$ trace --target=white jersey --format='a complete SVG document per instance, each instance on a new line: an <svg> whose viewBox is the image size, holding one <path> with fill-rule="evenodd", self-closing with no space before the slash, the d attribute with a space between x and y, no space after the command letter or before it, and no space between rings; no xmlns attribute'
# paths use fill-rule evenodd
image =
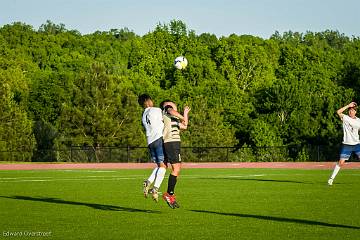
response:
<svg viewBox="0 0 360 240"><path fill-rule="evenodd" d="M355 145L360 143L359 136L360 123L360 119L356 117L355 119L352 118L347 115L344 114L342 119L343 123L343 144L351 145Z"/></svg>
<svg viewBox="0 0 360 240"><path fill-rule="evenodd" d="M144 110L142 117L142 123L144 127L146 132L147 142L148 145L163 136L164 123L163 122L163 117L161 109L156 107L149 107Z"/></svg>

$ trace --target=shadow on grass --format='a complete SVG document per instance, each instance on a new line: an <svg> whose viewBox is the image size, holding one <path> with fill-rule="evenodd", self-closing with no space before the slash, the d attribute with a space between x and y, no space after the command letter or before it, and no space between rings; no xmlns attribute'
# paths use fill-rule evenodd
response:
<svg viewBox="0 0 360 240"><path fill-rule="evenodd" d="M159 211L147 210L132 208L117 206L113 205L109 205L92 203L80 202L63 200L58 198L42 197L17 196L10 196L12 197L6 196L0 196L0 198L5 198L18 200L22 200L40 202L44 202L58 204L66 204L71 205L84 206L100 210L113 211L121 211L132 212L153 213L160 213Z"/></svg>
<svg viewBox="0 0 360 240"><path fill-rule="evenodd" d="M288 180L282 180L264 179L249 178L231 177L215 178L211 178L211 177L209 178L203 178L201 179L210 180L218 180L220 179L225 180L229 180L246 181L250 181L267 182L271 182L286 183L290 183L307 184L312 184L314 183L298 181Z"/></svg>
<svg viewBox="0 0 360 240"><path fill-rule="evenodd" d="M266 216L249 214L233 213L227 213L211 211L201 210L191 210L189 211L200 213L216 214L218 215L231 216L245 218L252 218L256 219L272 221L283 222L296 223L310 225L314 225L326 227L344 228L351 229L360 229L360 227L338 224L333 224L329 223L310 220L299 219L289 218L280 217Z"/></svg>

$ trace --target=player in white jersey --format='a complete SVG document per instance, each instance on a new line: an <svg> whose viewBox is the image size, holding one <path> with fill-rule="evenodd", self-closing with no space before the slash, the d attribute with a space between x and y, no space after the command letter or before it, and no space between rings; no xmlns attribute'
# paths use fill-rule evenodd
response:
<svg viewBox="0 0 360 240"><path fill-rule="evenodd" d="M340 160L336 165L331 176L328 181L328 185L332 185L334 180L340 169L344 165L346 160L348 160L353 152L360 158L360 144L359 135L360 123L360 119L356 117L356 111L357 105L355 102L351 102L351 103L337 110L337 114L341 119L343 123L343 139L342 146L340 154ZM348 109L348 115L342 113Z"/></svg>
<svg viewBox="0 0 360 240"><path fill-rule="evenodd" d="M164 127L162 111L159 107L154 107L153 101L150 96L146 94L141 94L138 99L138 103L145 109L142 116L142 123L145 129L146 133L147 142L150 153L152 159L157 165L153 170L151 174L148 179L143 182L143 192L145 197L147 197L149 192L152 194L152 198L158 203L158 191L163 180L166 172L166 166L164 163L163 140L163 131ZM153 187L151 187L153 183Z"/></svg>

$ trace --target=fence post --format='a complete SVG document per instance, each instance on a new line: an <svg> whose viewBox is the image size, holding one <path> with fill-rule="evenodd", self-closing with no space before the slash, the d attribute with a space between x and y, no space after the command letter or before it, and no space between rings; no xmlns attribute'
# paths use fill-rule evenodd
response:
<svg viewBox="0 0 360 240"><path fill-rule="evenodd" d="M227 151L226 156L226 162L229 162L229 147L226 147Z"/></svg>
<svg viewBox="0 0 360 240"><path fill-rule="evenodd" d="M127 161L129 164L130 160L130 147L131 146L127 145Z"/></svg>
<svg viewBox="0 0 360 240"><path fill-rule="evenodd" d="M109 150L109 154L110 156L109 155L110 160L108 161L112 162L112 148L110 146Z"/></svg>

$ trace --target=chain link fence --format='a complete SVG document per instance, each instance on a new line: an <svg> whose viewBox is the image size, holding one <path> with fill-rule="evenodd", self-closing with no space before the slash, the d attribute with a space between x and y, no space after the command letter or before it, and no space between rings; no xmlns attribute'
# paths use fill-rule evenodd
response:
<svg viewBox="0 0 360 240"><path fill-rule="evenodd" d="M295 145L293 146L269 147L244 147L240 148L232 147L182 147L181 152L181 157L183 161L188 162L265 162L296 161L300 162L309 161L338 161L340 146L311 146L313 145L301 146ZM0 151L0 161L39 162L82 162L86 163L129 162L133 162L138 163L151 161L147 147L130 146L118 147L90 147L72 146L67 148L57 149L38 149L34 151L19 150L5 151ZM356 159L352 156L352 160Z"/></svg>

